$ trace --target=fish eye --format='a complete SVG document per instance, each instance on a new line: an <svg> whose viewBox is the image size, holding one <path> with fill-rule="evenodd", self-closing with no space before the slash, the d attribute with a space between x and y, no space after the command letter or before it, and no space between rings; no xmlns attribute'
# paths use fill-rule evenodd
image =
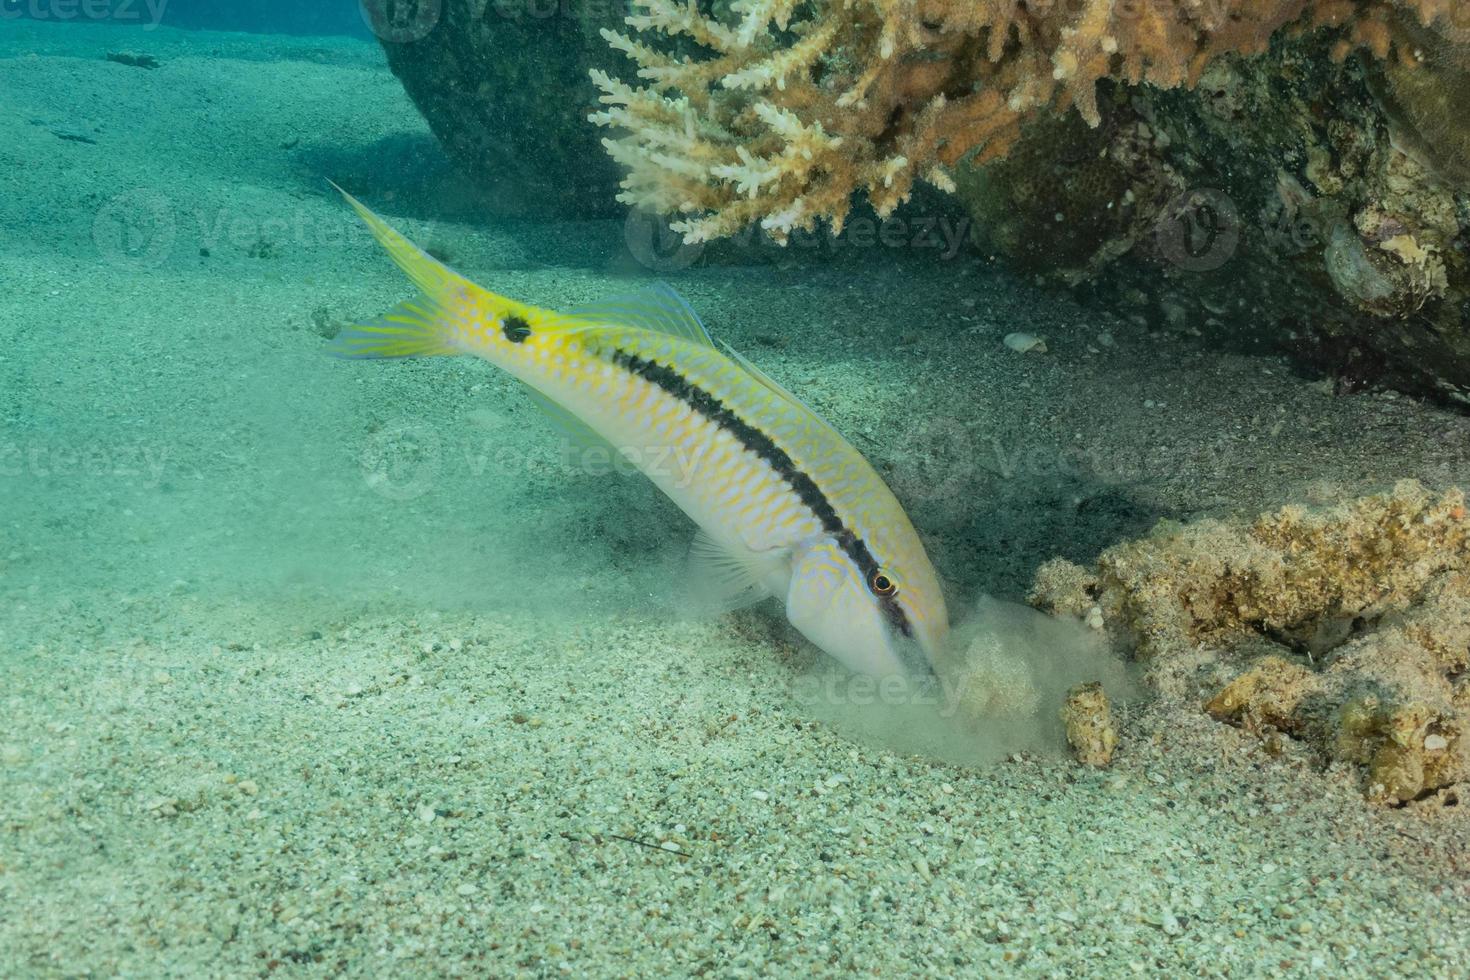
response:
<svg viewBox="0 0 1470 980"><path fill-rule="evenodd" d="M897 586L891 578L881 571L875 571L871 576L868 583L871 591L881 597L887 597L893 595L897 590Z"/></svg>

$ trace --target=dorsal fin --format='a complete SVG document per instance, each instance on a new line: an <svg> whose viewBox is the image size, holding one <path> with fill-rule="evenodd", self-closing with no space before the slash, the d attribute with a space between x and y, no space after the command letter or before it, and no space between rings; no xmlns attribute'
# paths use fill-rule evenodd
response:
<svg viewBox="0 0 1470 980"><path fill-rule="evenodd" d="M607 298L569 311L568 318L594 324L612 324L635 327L682 338L704 346L721 350L737 365L758 382L780 397L801 407L824 426L832 427L808 405L723 341L716 344L688 302L668 284L661 281L634 293Z"/></svg>
<svg viewBox="0 0 1470 980"><path fill-rule="evenodd" d="M803 408L809 415L823 426L833 429L829 422L809 405L763 371L727 343L720 342L719 345L730 359L757 381L779 396Z"/></svg>
<svg viewBox="0 0 1470 980"><path fill-rule="evenodd" d="M805 408L814 415L814 411L782 385L756 366L747 358L722 340L719 345L727 356L759 382L777 394Z"/></svg>
<svg viewBox="0 0 1470 980"><path fill-rule="evenodd" d="M636 292L607 298L569 311L567 316L580 320L634 327L671 335L712 347L713 341L692 307L668 284L659 282Z"/></svg>

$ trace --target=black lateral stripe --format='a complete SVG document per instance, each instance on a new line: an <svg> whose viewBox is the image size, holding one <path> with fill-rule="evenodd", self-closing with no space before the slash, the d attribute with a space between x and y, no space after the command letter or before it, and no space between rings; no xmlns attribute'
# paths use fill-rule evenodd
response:
<svg viewBox="0 0 1470 980"><path fill-rule="evenodd" d="M695 384L670 367L614 347L609 354L612 362L684 402L693 410L728 432L747 449L767 463L790 485L804 505L817 517L824 530L833 537L862 573L865 582L869 582L880 567L862 539L844 525L826 496L808 474L801 470L786 452L761 430L745 421L713 394ZM905 636L913 636L907 616L892 596L876 596L893 627Z"/></svg>

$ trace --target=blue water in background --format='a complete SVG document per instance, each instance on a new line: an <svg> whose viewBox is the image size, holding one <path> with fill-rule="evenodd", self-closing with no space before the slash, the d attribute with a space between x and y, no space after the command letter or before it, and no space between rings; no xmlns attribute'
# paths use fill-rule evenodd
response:
<svg viewBox="0 0 1470 980"><path fill-rule="evenodd" d="M350 35L366 38L371 36L356 0L0 0L0 18L66 21L94 21L128 27L165 26L189 30L208 30L297 35Z"/></svg>

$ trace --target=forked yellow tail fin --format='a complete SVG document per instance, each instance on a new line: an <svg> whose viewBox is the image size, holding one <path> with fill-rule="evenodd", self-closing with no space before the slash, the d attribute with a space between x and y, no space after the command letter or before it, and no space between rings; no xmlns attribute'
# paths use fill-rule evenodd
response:
<svg viewBox="0 0 1470 980"><path fill-rule="evenodd" d="M372 321L347 327L334 339L330 352L347 358L390 358L459 354L464 352L458 343L450 310L462 310L473 296L480 311L490 316L518 316L524 319L540 319L538 310L492 293L464 278L404 237L362 203L333 182L329 182L355 210L393 260L417 286L420 296L405 302Z"/></svg>

